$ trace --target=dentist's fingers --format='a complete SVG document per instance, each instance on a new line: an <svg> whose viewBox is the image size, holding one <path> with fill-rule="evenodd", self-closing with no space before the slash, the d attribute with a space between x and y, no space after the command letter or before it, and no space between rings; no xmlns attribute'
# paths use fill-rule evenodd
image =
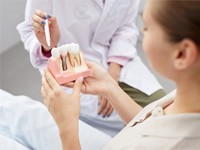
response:
<svg viewBox="0 0 200 150"><path fill-rule="evenodd" d="M35 14L41 18L46 19L48 18L47 14L44 12L40 10L36 10L35 13Z"/></svg>
<svg viewBox="0 0 200 150"><path fill-rule="evenodd" d="M106 106L103 112L102 113L103 117L108 116L110 116L113 111L112 105L108 102L107 102Z"/></svg>
<svg viewBox="0 0 200 150"><path fill-rule="evenodd" d="M34 30L38 32L38 31L42 32L46 32L44 30L44 26L41 25L36 22L33 22L32 25L34 28Z"/></svg>
<svg viewBox="0 0 200 150"><path fill-rule="evenodd" d="M45 19L38 16L39 15L34 14L32 17L33 21L41 25L42 26L44 26L46 22L45 23Z"/></svg>
<svg viewBox="0 0 200 150"><path fill-rule="evenodd" d="M112 114L113 110L114 110L112 106L109 102L108 100L101 96L100 95L99 102L100 104L98 112L99 116L100 114L104 117L108 116L106 117L108 117Z"/></svg>
<svg viewBox="0 0 200 150"><path fill-rule="evenodd" d="M103 98L105 97L100 96L99 99L99 105L100 103L98 111L99 116L101 113L102 115L102 113L104 110L107 104L107 100L105 99Z"/></svg>
<svg viewBox="0 0 200 150"><path fill-rule="evenodd" d="M51 18L51 16L46 14L46 13L40 10L36 10L34 15L32 16L33 22L33 24L32 24L35 30L38 31L44 32L44 26L46 23L46 21L44 21L48 18Z"/></svg>
<svg viewBox="0 0 200 150"><path fill-rule="evenodd" d="M112 114L114 110L113 107L111 107L107 114L107 118L108 117ZM111 104L111 106L112 106L112 105Z"/></svg>

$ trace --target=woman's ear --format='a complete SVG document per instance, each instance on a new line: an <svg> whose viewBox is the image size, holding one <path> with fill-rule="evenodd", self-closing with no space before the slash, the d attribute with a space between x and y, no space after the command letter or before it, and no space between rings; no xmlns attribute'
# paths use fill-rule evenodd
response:
<svg viewBox="0 0 200 150"><path fill-rule="evenodd" d="M174 55L174 67L178 70L182 70L186 69L191 66L196 59L197 59L198 55L198 49L196 45L192 40L188 39L184 39L184 40L180 42L177 49L175 50Z"/></svg>

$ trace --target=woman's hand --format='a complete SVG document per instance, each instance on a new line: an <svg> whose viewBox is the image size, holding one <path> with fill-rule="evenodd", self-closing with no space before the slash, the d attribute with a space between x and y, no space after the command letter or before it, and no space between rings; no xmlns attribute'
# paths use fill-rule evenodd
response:
<svg viewBox="0 0 200 150"><path fill-rule="evenodd" d="M57 83L48 70L45 70L44 74L42 78L42 87L41 91L42 95L44 98L44 102L54 119L59 129L61 141L62 143L62 149L81 149L81 146L79 140L78 124L80 109L80 89L82 84L83 78L78 78L75 83L74 86L74 90L72 94L67 94L58 83Z"/></svg>
<svg viewBox="0 0 200 150"><path fill-rule="evenodd" d="M91 62L86 62L88 66L88 68L92 70L92 76L91 76L84 78L83 83L81 88L81 92L88 94L101 95L103 95L105 98L109 93L109 91L110 85L117 84L117 82L109 75L108 71L99 65L95 63ZM68 87L73 87L74 83L72 82L68 83L64 85Z"/></svg>
<svg viewBox="0 0 200 150"><path fill-rule="evenodd" d="M104 117L107 117L105 116L109 117L112 113L114 110L112 106L108 100L104 97L103 96L99 96L99 100L98 101L99 105L98 112L99 116L100 114ZM111 62L109 65L108 71L109 73L118 84L118 82L121 70L121 65L117 64L118 63Z"/></svg>
<svg viewBox="0 0 200 150"><path fill-rule="evenodd" d="M80 108L80 91L82 83L83 78L81 78L81 77L77 79L74 85L74 90L72 94L67 94L63 89L55 80L52 76L50 72L47 70L45 70L45 71L42 78L42 85L41 92L44 99L44 102L48 109L51 114L56 122L60 130L65 130L66 126L65 126L67 123L69 128L69 124L72 125L78 122L79 118Z"/></svg>
<svg viewBox="0 0 200 150"><path fill-rule="evenodd" d="M49 51L57 45L60 39L60 34L59 27L57 23L56 17L47 15L46 13L40 10L36 10L35 14L32 16L33 22L32 24L34 28L35 34L37 38L41 44L43 48L45 51ZM48 19L49 21L49 27L51 40L50 43L50 48L47 44L45 34L44 27L45 23L45 19Z"/></svg>

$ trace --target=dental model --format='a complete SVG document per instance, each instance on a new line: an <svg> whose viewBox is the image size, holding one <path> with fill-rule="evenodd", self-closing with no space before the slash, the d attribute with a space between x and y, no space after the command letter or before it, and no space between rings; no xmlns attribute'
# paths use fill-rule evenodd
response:
<svg viewBox="0 0 200 150"><path fill-rule="evenodd" d="M51 51L51 53L52 57L56 59L57 64L59 68L60 71L62 68L62 63L60 57L60 53L58 48L53 48Z"/></svg>
<svg viewBox="0 0 200 150"><path fill-rule="evenodd" d="M56 80L59 84L62 84L76 80L79 76L84 77L91 76L92 72L91 73L91 69L88 68L86 64L82 53L79 48L79 45L74 43L70 43L72 44L66 44L60 47L52 49L52 58L51 56L48 60L48 67L50 71Z"/></svg>
<svg viewBox="0 0 200 150"><path fill-rule="evenodd" d="M79 53L80 52L79 47L79 45L74 43L71 43L68 50L69 53L68 54L70 62L73 67L78 66L82 65L81 64L81 61Z"/></svg>
<svg viewBox="0 0 200 150"><path fill-rule="evenodd" d="M67 45L64 45L59 48L62 60L62 64L63 70L64 72L67 68L67 62L66 64L67 60L66 62L67 52L70 45L69 44L65 44Z"/></svg>

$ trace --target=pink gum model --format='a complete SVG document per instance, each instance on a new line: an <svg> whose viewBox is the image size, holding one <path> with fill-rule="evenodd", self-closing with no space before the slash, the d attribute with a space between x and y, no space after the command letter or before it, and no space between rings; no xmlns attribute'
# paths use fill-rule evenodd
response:
<svg viewBox="0 0 200 150"><path fill-rule="evenodd" d="M67 61L67 70L64 71L60 70L58 65L57 60L56 58L50 57L48 60L48 68L52 74L53 76L60 85L61 85L68 82L74 81L79 77L84 77L82 78L89 76L91 76L92 72L90 68L89 70L88 67L87 67L83 57L83 55L80 51L81 66L77 66L82 69L81 70L80 72L78 71L77 73L76 69L76 65L75 67L72 67L70 62L69 61L69 57L66 57Z"/></svg>

